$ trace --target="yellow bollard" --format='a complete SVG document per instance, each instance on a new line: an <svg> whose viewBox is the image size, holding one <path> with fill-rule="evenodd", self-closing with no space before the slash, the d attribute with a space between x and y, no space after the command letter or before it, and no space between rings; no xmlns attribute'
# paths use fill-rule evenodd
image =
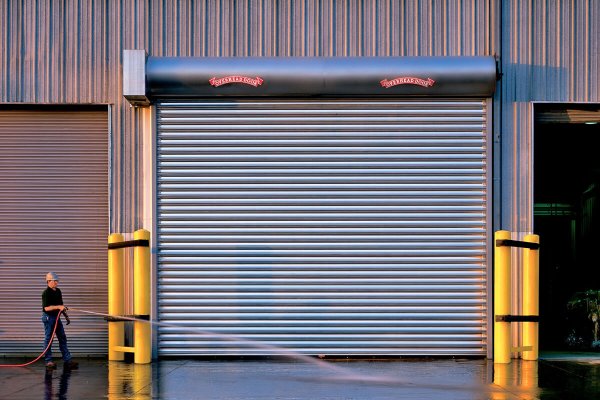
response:
<svg viewBox="0 0 600 400"><path fill-rule="evenodd" d="M123 315L124 311L124 248L117 249L108 249L108 313L112 316L118 316ZM122 347L124 343L124 322L114 322L108 322L108 344L109 350L108 359L112 361L120 361L124 360L124 353L116 350L117 346ZM108 236L108 244L123 242L124 236L116 233Z"/></svg>
<svg viewBox="0 0 600 400"><path fill-rule="evenodd" d="M150 315L150 247L136 246L134 250L134 315ZM134 324L134 362L137 364L145 364L151 362L151 326L149 322L141 321L135 321ZM150 240L150 233L146 230L142 229L134 232L134 240Z"/></svg>
<svg viewBox="0 0 600 400"><path fill-rule="evenodd" d="M510 232L502 230L495 232L494 240L495 253L494 258L494 363L510 363L511 359L511 335L510 322L500 322L496 321L496 316L501 315L511 315L511 275L510 266L511 248L508 246L496 246L496 240L510 240Z"/></svg>
<svg viewBox="0 0 600 400"><path fill-rule="evenodd" d="M523 255L523 314L539 316L539 249L529 249L525 248ZM523 322L523 346L531 346L531 350L522 352L522 359L532 361L538 360L539 339L538 322ZM536 243L540 244L539 235L531 234L524 237L524 241Z"/></svg>

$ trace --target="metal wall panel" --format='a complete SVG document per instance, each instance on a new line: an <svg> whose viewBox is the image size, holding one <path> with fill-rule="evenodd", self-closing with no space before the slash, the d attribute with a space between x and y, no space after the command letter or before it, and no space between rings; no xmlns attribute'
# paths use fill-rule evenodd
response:
<svg viewBox="0 0 600 400"><path fill-rule="evenodd" d="M0 354L5 355L39 354L43 349L44 332L42 323L41 293L46 288L45 275L50 270L58 273L65 303L74 307L99 312L107 312L107 256L106 245L108 229L108 107L103 111L51 109L47 108L0 110L0 278L3 283ZM106 322L96 317L74 312L70 315L73 322L67 329L70 349L73 354L105 354L107 346Z"/></svg>
<svg viewBox="0 0 600 400"><path fill-rule="evenodd" d="M142 110L129 107L122 97L121 59L124 49L146 49L151 56L346 56L491 55L497 52L492 19L496 5L493 0L427 0L423 1L401 0L362 1L306 0L283 2L275 0L210 0L91 1L69 0L8 0L0 2L0 109L4 103L57 104L112 104L109 129L112 135L109 231L129 233L143 227L143 178L142 131L147 121Z"/></svg>
<svg viewBox="0 0 600 400"><path fill-rule="evenodd" d="M500 155L497 169L499 186L495 191L498 215L495 219L494 228L512 231L514 239L522 239L526 234L535 233L534 220L534 114L533 102L588 103L600 103L600 40L600 2L595 0L576 0L570 1L544 0L534 1L510 0L501 2L502 25L501 68L503 74L497 112L499 116L496 130L499 143L495 153ZM512 306L513 313L520 313L522 305L522 274L520 253L513 251L512 272L513 289ZM520 328L513 325L513 343L519 343Z"/></svg>
<svg viewBox="0 0 600 400"><path fill-rule="evenodd" d="M384 56L500 55L504 76L497 97L499 121L495 129L504 138L501 146L503 175L498 177L498 228L527 232L533 228L529 203L532 183L527 154L527 137L531 136L529 101L600 102L599 36L600 2L593 0L488 1L470 0L393 0L344 2L307 0L282 3L274 0L238 1L191 1L105 2L11 0L0 3L0 103L115 103L112 127L115 140L111 230L131 232L140 227L141 182L138 132L142 117L124 103L120 94L120 62L123 49L145 49L153 56Z"/></svg>
<svg viewBox="0 0 600 400"><path fill-rule="evenodd" d="M114 104L111 126L115 146L112 155L113 172L110 228L115 232L132 232L141 227L142 187L140 131L144 118L121 97L121 62L123 49L146 49L151 56L240 56L397 56L492 55L498 52L493 36L493 11L497 4L492 0L383 0L377 1L297 0L282 2L275 0L210 0L90 1L68 0L64 1L9 0L0 2L0 103L49 103L54 104L91 103Z"/></svg>
<svg viewBox="0 0 600 400"><path fill-rule="evenodd" d="M519 236L533 232L533 106L532 101L557 102L581 102L600 103L600 40L600 2L595 0L581 0L567 1L547 0L533 1L511 0L502 2L502 49L501 66L503 74L500 94L502 98L498 131L501 138L502 165L498 169L502 171L500 178L502 185L500 204L502 212L496 226L512 231L519 232Z"/></svg>
<svg viewBox="0 0 600 400"><path fill-rule="evenodd" d="M532 120L530 101L600 102L599 30L600 2L593 0L379 0L375 1L295 0L280 2L275 0L237 1L152 0L148 1L66 1L7 0L0 2L0 103L36 103L51 104L94 103L113 104L110 128L113 134L110 231L131 232L142 227L142 162L140 132L144 123L142 112L128 106L121 97L121 56L124 49L145 49L153 56L384 56L499 55L504 76L494 99L495 167L494 228L529 233L533 230L532 193Z"/></svg>
<svg viewBox="0 0 600 400"><path fill-rule="evenodd" d="M227 355L278 354L271 346L280 346L309 354L364 355L486 355L488 203L487 117L485 100L433 100L395 101L376 99L362 101L274 100L265 99L187 103L161 103L158 107L158 318L168 326L159 326L159 355ZM230 338L203 335L198 330L235 335Z"/></svg>

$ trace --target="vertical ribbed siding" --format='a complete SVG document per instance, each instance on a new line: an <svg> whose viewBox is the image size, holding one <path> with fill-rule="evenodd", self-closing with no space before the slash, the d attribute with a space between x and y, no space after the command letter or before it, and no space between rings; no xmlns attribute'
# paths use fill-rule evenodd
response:
<svg viewBox="0 0 600 400"><path fill-rule="evenodd" d="M110 225L112 231L131 232L141 226L141 151L139 130L142 125L140 113L126 105L120 93L122 49L143 48L152 56L332 56L499 55L504 75L496 99L499 122L494 127L501 141L495 158L498 162L496 227L515 231L530 232L532 228L531 195L532 175L527 146L531 141L530 110L525 103L533 100L600 102L600 40L600 2L593 0L554 1L486 0L389 0L357 2L326 0L281 2L276 0L240 1L96 1L92 2L72 0L60 1L12 0L0 2L0 103L114 103L111 119L114 143L111 166L113 171Z"/></svg>
<svg viewBox="0 0 600 400"><path fill-rule="evenodd" d="M512 23L503 25L503 49L504 71L512 84L505 87L511 100L522 101L557 101L568 102L585 101L596 102L600 101L600 78L597 73L600 69L598 58L600 44L597 39L600 35L600 3L594 0L577 1L537 1L533 2L511 1L503 2L503 19Z"/></svg>
<svg viewBox="0 0 600 400"><path fill-rule="evenodd" d="M137 113L124 104L120 93L122 49L145 48L153 56L332 56L500 55L504 74L502 84L503 112L502 135L507 137L503 150L506 168L525 164L512 157L516 144L510 137L531 135L513 122L528 119L527 111L519 104L512 106L513 101L524 102L535 100L600 102L599 30L600 2L592 0L560 1L428 0L424 1L394 0L372 2L304 1L279 2L274 0L244 1L199 1L101 2L12 0L0 4L0 102L79 103L115 103L112 129L115 141L112 230L130 232L139 227L140 157L136 131L140 125ZM530 218L518 219L516 211L529 195L516 193L512 188L521 186L514 180L530 174L516 170L502 186L505 209L501 226L508 229L526 231L530 229ZM502 32L502 48L498 48L498 32ZM502 19L495 14L501 10Z"/></svg>
<svg viewBox="0 0 600 400"><path fill-rule="evenodd" d="M528 233L533 232L533 108L530 101L577 102L600 102L600 40L600 2L593 0L559 1L544 0L536 1L511 1L502 1L502 69L503 75L501 88L502 104L500 133L502 140L502 213L498 226L515 232Z"/></svg>
<svg viewBox="0 0 600 400"><path fill-rule="evenodd" d="M60 284L67 305L97 312L106 312L107 290L106 267L106 241L108 229L108 113L104 111L0 110L0 276L3 286L2 318L0 318L0 355L38 354L42 351L43 337L41 294L47 285L44 278L47 271L56 271L61 279ZM70 351L77 354L105 354L107 345L106 322L74 311L71 315L73 323L68 329Z"/></svg>
<svg viewBox="0 0 600 400"><path fill-rule="evenodd" d="M277 354L266 346L281 346L309 354L354 355L484 355L486 348L486 297L488 204L487 131L486 102L481 100L421 101L300 101L267 99L192 103L163 103L158 106L158 308L160 320L173 326L159 327L159 355L226 355ZM224 341L197 333L197 329L235 335L258 343L249 344L236 337Z"/></svg>
<svg viewBox="0 0 600 400"><path fill-rule="evenodd" d="M139 135L141 117L125 103L121 95L121 60L123 49L145 49L153 56L369 56L489 55L497 52L487 33L493 31L490 18L494 5L493 0L361 1L311 0L282 2L274 0L169 1L55 1L11 0L0 3L0 103L93 103L114 104L111 129L114 141L111 231L131 232L141 227L141 163Z"/></svg>
<svg viewBox="0 0 600 400"><path fill-rule="evenodd" d="M600 66L599 62L600 46L600 2L595 0L555 1L551 0L529 1L502 1L502 69L503 75L501 89L502 106L499 133L501 140L500 191L501 214L495 226L514 232L513 238L520 239L526 234L534 232L534 162L533 101L556 102L600 102ZM513 313L519 313L522 305L521 291L522 275L519 256L514 253L512 277L515 286L512 307ZM513 326L513 341L517 343L520 330L518 326Z"/></svg>
<svg viewBox="0 0 600 400"><path fill-rule="evenodd" d="M3 45L0 54L2 77L0 84L0 102L85 103L119 103L120 62L123 49L145 48L152 56L374 56L489 55L495 52L489 36L494 1L436 1L370 1L342 2L333 0L280 2L275 0L239 1L200 1L101 2L16 0L0 3L0 38Z"/></svg>
<svg viewBox="0 0 600 400"><path fill-rule="evenodd" d="M341 2L337 0L280 2L276 0L230 1L153 0L149 1L57 1L11 0L0 2L0 103L83 104L112 104L109 129L112 134L110 214L109 225L111 232L132 232L142 226L142 147L140 142L143 117L138 110L130 108L121 95L122 80L121 67L123 49L145 49L153 56L309 56L372 55L384 56L413 55L488 55L497 52L483 32L494 31L486 17L494 1L417 1ZM430 40L422 40L430 32L435 32ZM457 16L461 9L474 10Z"/></svg>

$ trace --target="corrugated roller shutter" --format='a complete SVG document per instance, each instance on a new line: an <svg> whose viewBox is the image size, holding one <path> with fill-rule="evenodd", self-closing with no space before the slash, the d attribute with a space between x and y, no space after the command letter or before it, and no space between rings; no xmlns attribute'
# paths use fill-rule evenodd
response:
<svg viewBox="0 0 600 400"><path fill-rule="evenodd" d="M158 105L158 286L159 317L166 324L159 328L159 355L261 355L278 354L269 346L279 346L306 354L347 355L485 355L486 346L487 190L488 180L486 100L457 100L379 101L292 101L250 100L183 103L167 102ZM234 336L227 338L202 335L201 330Z"/></svg>
<svg viewBox="0 0 600 400"><path fill-rule="evenodd" d="M106 248L108 228L108 114L106 109L81 111L42 107L35 109L0 110L0 276L2 283L2 300L0 324L0 355L37 355L42 352L44 333L41 317L42 313L41 294L46 287L45 273L53 270L59 275L65 303L76 308L105 312L107 301L107 256ZM69 347L73 354L107 354L106 324L102 319L71 311L72 324L67 328ZM61 357L57 342L53 346L56 356Z"/></svg>

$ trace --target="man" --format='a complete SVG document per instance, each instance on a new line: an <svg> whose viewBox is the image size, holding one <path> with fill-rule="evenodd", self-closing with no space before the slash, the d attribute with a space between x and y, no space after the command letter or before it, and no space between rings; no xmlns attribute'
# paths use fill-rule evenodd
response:
<svg viewBox="0 0 600 400"><path fill-rule="evenodd" d="M77 369L78 363L73 360L67 346L67 338L61 321L58 317L60 312L66 317L67 325L71 323L65 311L68 307L64 307L61 290L57 288L59 281L57 274L53 272L49 272L46 276L47 287L42 294L42 301L43 313L42 320L44 324L45 334L44 345L44 349L48 348L45 354L46 367L52 369L56 368L56 364L53 362L52 353L52 348L47 346L51 341L53 332L56 324L56 336L59 342L59 346L63 359L65 368Z"/></svg>

